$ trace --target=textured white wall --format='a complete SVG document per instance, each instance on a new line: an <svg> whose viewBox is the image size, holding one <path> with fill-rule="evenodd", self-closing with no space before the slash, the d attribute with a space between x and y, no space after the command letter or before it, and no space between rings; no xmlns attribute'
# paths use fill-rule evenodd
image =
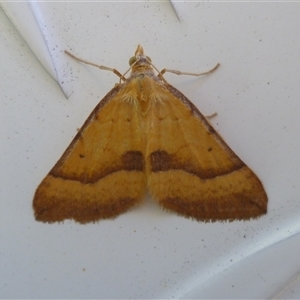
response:
<svg viewBox="0 0 300 300"><path fill-rule="evenodd" d="M178 297L269 298L275 296L292 281L296 281L300 263L295 248L300 241L299 232L300 163L299 114L300 77L299 54L300 7L298 3L174 3L178 17L169 2L118 2L112 3L38 2L31 5L24 3L1 3L12 23L0 9L0 79L1 131L0 266L0 298L165 298ZM31 206L34 190L60 156L93 108L119 79L113 74L80 64L65 55L62 50L68 49L84 59L115 68L122 72L128 69L128 62L139 42L158 69L167 68L193 72L208 70L218 62L222 64L219 70L207 77L197 78L167 74L165 78L188 97L206 115L218 113L211 123L233 149L261 178L269 197L269 213L256 221L206 224L183 218L160 210L149 196L144 204L113 220L83 226L71 221L52 225L39 223L34 220ZM300 292L294 287L296 298L300 296ZM286 296L292 297L287 287Z"/></svg>

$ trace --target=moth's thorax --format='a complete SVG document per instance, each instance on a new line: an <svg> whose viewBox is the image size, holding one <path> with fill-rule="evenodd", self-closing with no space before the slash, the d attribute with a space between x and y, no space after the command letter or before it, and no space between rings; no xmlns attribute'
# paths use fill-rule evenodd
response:
<svg viewBox="0 0 300 300"><path fill-rule="evenodd" d="M150 62L149 61L146 56L140 56L135 59L137 59L136 63L132 66L131 76L129 77L135 77L140 75L141 74L154 75L154 72Z"/></svg>

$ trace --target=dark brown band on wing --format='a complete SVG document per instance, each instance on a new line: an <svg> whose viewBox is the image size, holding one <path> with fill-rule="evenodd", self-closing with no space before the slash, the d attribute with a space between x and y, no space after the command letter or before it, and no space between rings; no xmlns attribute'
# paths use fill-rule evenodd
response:
<svg viewBox="0 0 300 300"><path fill-rule="evenodd" d="M198 168L193 164L180 161L175 155L169 154L166 151L160 150L151 153L150 159L151 163L151 168L152 172L156 172L172 170L182 170L191 174L195 175L201 179L210 179L227 174L228 174L241 168L246 165L241 161L240 161L230 167L224 168L219 167L217 168L204 169Z"/></svg>
<svg viewBox="0 0 300 300"><path fill-rule="evenodd" d="M121 159L123 166L122 170L135 171L144 171L144 159L143 154L139 151L129 151L122 155L122 159Z"/></svg>
<svg viewBox="0 0 300 300"><path fill-rule="evenodd" d="M125 171L137 171L144 172L145 166L144 157L141 151L128 151L123 154L119 160L107 167L103 168L99 168L97 171L90 174L88 168L86 172L76 173L66 173L61 171L60 167L57 168L55 167L48 173L54 177L61 178L68 180L78 181L85 184L92 184L97 182L101 179L113 173L124 170ZM83 155L82 159L86 158Z"/></svg>
<svg viewBox="0 0 300 300"><path fill-rule="evenodd" d="M247 220L261 216L267 213L267 202L262 199L258 203L252 200L253 194L248 195L248 194L243 193L235 196L240 200L232 205L230 198L224 199L207 199L207 201L201 201L201 199L196 202L192 202L186 199L175 198L167 198L160 201L161 205L165 208L169 210L174 211L181 215L194 218L199 221L209 222L222 221ZM264 197L264 195L260 195L258 196Z"/></svg>
<svg viewBox="0 0 300 300"><path fill-rule="evenodd" d="M35 211L35 217L37 221L41 221L51 223L64 221L66 219L73 219L78 222L84 224L90 222L95 222L104 219L113 218L126 211L135 204L138 200L123 196L125 197L117 200L119 201L113 201L109 204L102 204L98 202L93 202L88 205L80 205L75 201L60 201L60 198L51 199L51 206L44 206L40 207L36 202L33 203ZM44 194L42 199L44 199Z"/></svg>

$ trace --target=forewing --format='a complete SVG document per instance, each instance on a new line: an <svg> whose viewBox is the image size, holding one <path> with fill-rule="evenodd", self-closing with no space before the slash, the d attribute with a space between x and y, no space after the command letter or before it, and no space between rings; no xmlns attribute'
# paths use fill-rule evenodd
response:
<svg viewBox="0 0 300 300"><path fill-rule="evenodd" d="M61 221L65 219L74 219L80 223L84 223L101 219L114 217L124 212L142 199L146 188L144 168L144 143L140 128L140 117L134 98L119 91L121 87L117 86L101 101L91 114L57 163L37 188L34 198L33 204L36 219L40 221L49 222Z"/></svg>
<svg viewBox="0 0 300 300"><path fill-rule="evenodd" d="M151 193L164 208L198 220L207 221L245 219L254 218L266 213L267 209L267 196L259 179L226 144L192 103L183 95L171 85L165 84L164 88L157 88L157 94L150 96L157 101L153 101L152 110L148 122L148 147L146 153L146 165L148 180L148 185Z"/></svg>

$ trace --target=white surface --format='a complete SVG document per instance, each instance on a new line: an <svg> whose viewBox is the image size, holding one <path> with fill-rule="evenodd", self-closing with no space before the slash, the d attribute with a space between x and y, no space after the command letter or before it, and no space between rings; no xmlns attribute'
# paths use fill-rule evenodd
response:
<svg viewBox="0 0 300 300"><path fill-rule="evenodd" d="M178 18L169 2L107 3L44 3L32 4L29 9L42 35L32 31L31 41L23 32L21 37L2 11L0 11L0 60L1 125L0 266L0 298L191 298L242 298L299 298L300 240L299 174L300 175L299 103L300 3L174 3ZM219 115L211 121L234 151L254 170L263 182L269 197L268 215L257 220L242 222L204 224L162 211L148 196L144 204L115 219L82 226L72 221L51 225L35 222L31 206L33 194L37 186L61 155L93 108L118 80L114 74L80 64L63 54L65 48L85 59L124 71L139 42L158 69L167 68L193 72L207 70L220 61L222 67L211 75L200 79L166 74L166 79L190 98L206 116L216 111ZM65 98L62 90L36 58L32 51L41 51L36 44L46 42L44 66L54 61L56 77L69 98ZM18 23L26 27L28 23L19 12ZM6 4L5 10L15 9Z"/></svg>

